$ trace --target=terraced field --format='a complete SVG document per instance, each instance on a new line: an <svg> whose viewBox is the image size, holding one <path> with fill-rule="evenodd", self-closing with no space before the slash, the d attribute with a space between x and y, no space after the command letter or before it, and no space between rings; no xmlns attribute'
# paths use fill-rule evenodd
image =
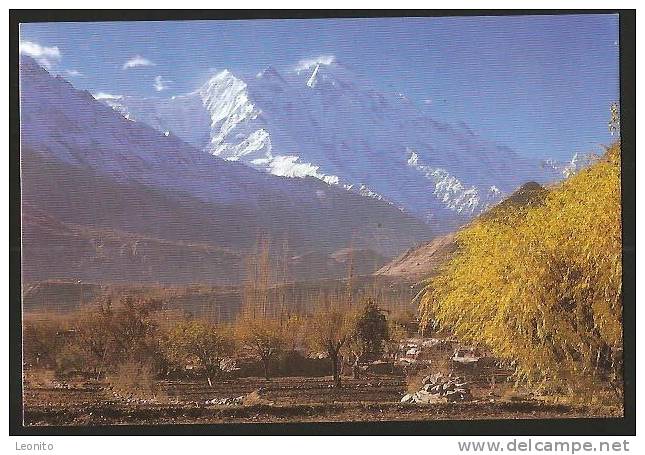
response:
<svg viewBox="0 0 645 455"><path fill-rule="evenodd" d="M398 403L406 390L405 377L372 376L356 380L345 377L341 389L331 388L331 378L277 378L269 381L259 378L243 378L214 382L212 388L203 381L160 381L155 383L156 397L143 399L118 394L107 384L99 381L53 382L49 384L27 384L24 394L24 420L26 425L80 425L220 423L251 423L288 422L433 420L509 418L537 418L619 416L618 411L547 403L536 399L504 399L491 395L488 389L477 388L473 390L473 401L456 403L437 403L425 405L411 405ZM218 405L212 403L223 398L244 397L238 405Z"/></svg>

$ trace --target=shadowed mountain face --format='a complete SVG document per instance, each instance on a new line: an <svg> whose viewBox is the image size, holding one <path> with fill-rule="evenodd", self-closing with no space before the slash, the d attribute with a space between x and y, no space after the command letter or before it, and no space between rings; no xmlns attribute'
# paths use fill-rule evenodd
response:
<svg viewBox="0 0 645 455"><path fill-rule="evenodd" d="M228 284L242 280L245 258L252 252L260 237L270 238L274 255L299 266L290 269L292 279L345 275L346 259L336 252L349 246L372 253L356 255L377 267L387 256L391 257L432 235L426 224L385 202L355 193L313 178L297 179L274 176L209 155L172 135L168 136L144 124L130 121L58 76L54 77L29 58L22 58L20 71L22 200L23 204L23 271L25 281L53 278L124 282L183 283L197 281ZM302 262L303 255L320 255L327 260Z"/></svg>
<svg viewBox="0 0 645 455"><path fill-rule="evenodd" d="M543 204L548 192L546 188L535 182L527 182L511 195L500 203L493 207L488 211L480 216L484 219L495 219L503 217L506 211L524 210L524 209Z"/></svg>

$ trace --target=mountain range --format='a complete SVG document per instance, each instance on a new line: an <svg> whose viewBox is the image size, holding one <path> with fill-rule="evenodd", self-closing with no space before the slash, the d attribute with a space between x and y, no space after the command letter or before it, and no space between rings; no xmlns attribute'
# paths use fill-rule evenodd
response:
<svg viewBox="0 0 645 455"><path fill-rule="evenodd" d="M253 76L240 76L228 70L218 71L198 89L190 93L169 98L126 96L98 97L126 118L147 124L166 135L179 138L208 153L273 175L293 177L312 177L366 196L384 200L430 224L435 232L451 231L498 202L528 180L546 183L561 178L565 165L526 158L508 147L496 144L475 133L464 123L454 125L433 119L427 106L420 106L401 93L379 87L363 72L330 58L309 61L281 71L271 66Z"/></svg>
<svg viewBox="0 0 645 455"><path fill-rule="evenodd" d="M497 204L528 180L546 184L572 172L585 160L574 158L571 163L533 160L475 134L465 123L454 125L435 120L426 108L393 91L379 87L366 75L335 60L311 61L280 72L271 66L252 76L239 76L228 70L217 71L198 90L169 98L93 95L48 72L28 56L20 56L21 176L23 216L23 280L68 279L113 282L240 284L263 241L269 238L272 262L293 280L343 277L348 273L369 274L405 251L455 229Z"/></svg>
<svg viewBox="0 0 645 455"><path fill-rule="evenodd" d="M54 76L28 57L21 57L20 74L21 193L23 209L23 280L66 279L168 283L202 282L236 284L243 279L248 258L254 255L260 239L270 238L275 257L299 265L307 254L323 259L291 268L292 279L345 275L347 270L346 255L337 253L348 248L364 252L357 255L378 267L386 259L433 235L427 224L387 202L362 195L312 177L297 179L272 175L209 154L173 134L167 135L142 122L128 119L59 76Z"/></svg>

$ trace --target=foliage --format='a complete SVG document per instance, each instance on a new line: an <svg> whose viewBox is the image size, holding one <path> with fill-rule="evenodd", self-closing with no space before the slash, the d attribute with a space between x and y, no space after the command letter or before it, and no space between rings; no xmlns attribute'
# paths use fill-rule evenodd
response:
<svg viewBox="0 0 645 455"><path fill-rule="evenodd" d="M262 361L264 368L264 374L266 379L270 378L269 368L271 359L285 348L288 343L287 330L287 326L279 321L269 318L254 318L247 317L239 320L236 329L236 335L243 345L249 349Z"/></svg>
<svg viewBox="0 0 645 455"><path fill-rule="evenodd" d="M282 322L284 326L284 330L285 350L294 351L304 348L306 343L306 318L297 314L292 314Z"/></svg>
<svg viewBox="0 0 645 455"><path fill-rule="evenodd" d="M385 354L389 357L395 357L395 356L399 350L399 345L400 341L410 336L409 332L408 332L404 326L400 324L393 320L388 320L388 340L385 344Z"/></svg>
<svg viewBox="0 0 645 455"><path fill-rule="evenodd" d="M419 324L416 312L409 308L397 308L390 313L388 320L388 330L390 335L389 338L393 341L397 342L401 339L416 335L418 332Z"/></svg>
<svg viewBox="0 0 645 455"><path fill-rule="evenodd" d="M100 303L97 307L83 312L75 322L73 330L74 335L73 342L83 355L84 359L84 366L93 370L98 377L117 365L130 360L142 361L153 356L156 346L156 334L157 326L153 316L161 307L161 301L154 299L137 299L127 296L120 299L118 306L114 307L109 299Z"/></svg>
<svg viewBox="0 0 645 455"><path fill-rule="evenodd" d="M109 329L115 348L115 352L120 361L131 360L141 361L149 358L155 349L155 337L157 329L157 323L153 315L162 308L161 301L156 299L136 299L128 296L121 299L120 306L113 311L108 307L111 316Z"/></svg>
<svg viewBox="0 0 645 455"><path fill-rule="evenodd" d="M58 354L56 359L55 370L57 376L65 376L72 375L79 372L83 372L88 370L88 360L85 352L79 348L79 346L75 343L66 343ZM96 370L94 372L96 375Z"/></svg>
<svg viewBox="0 0 645 455"><path fill-rule="evenodd" d="M50 368L56 366L57 360L61 353L65 348L65 340L64 336L67 328L62 322L57 319L35 319L25 320L23 331L23 358L25 362L36 367L41 367Z"/></svg>
<svg viewBox="0 0 645 455"><path fill-rule="evenodd" d="M357 314L352 308L342 302L331 302L321 301L309 321L308 328L308 341L311 350L319 352L325 352L330 360L331 367L334 384L337 388L341 384L339 363L341 351L351 340L355 332L356 328Z"/></svg>
<svg viewBox="0 0 645 455"><path fill-rule="evenodd" d="M580 387L601 389L604 382L621 383L622 323L621 214L620 183L620 147L615 143L596 163L552 188L540 204L521 206L512 205L490 217L480 217L457 235L459 250L438 275L427 282L421 296L420 307L423 325L433 323L450 328L464 342L486 345L499 357L516 365L518 377L532 384L540 384L572 392Z"/></svg>
<svg viewBox="0 0 645 455"><path fill-rule="evenodd" d="M356 323L356 337L362 346L362 354L373 357L377 357L382 354L385 342L389 339L388 330L388 324L385 315L381 309L372 298L368 298L363 302L363 306L358 316Z"/></svg>
<svg viewBox="0 0 645 455"><path fill-rule="evenodd" d="M81 354L83 359L83 367L93 371L98 378L113 364L116 357L115 353L114 338L110 330L111 324L112 313L108 305L100 305L97 309L83 311L77 320L75 326L75 337L73 343Z"/></svg>
<svg viewBox="0 0 645 455"><path fill-rule="evenodd" d="M209 385L212 385L212 378L218 374L220 369L220 363L224 357L233 351L234 343L231 334L225 329L206 322L194 320L180 322L170 328L162 344L164 352L170 363L176 367L181 368L194 362L199 364L204 369Z"/></svg>

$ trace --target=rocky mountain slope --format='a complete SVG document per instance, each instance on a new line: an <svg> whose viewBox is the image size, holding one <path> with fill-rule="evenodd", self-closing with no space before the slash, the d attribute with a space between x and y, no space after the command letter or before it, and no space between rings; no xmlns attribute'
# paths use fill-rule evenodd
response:
<svg viewBox="0 0 645 455"><path fill-rule="evenodd" d="M129 120L60 77L54 77L28 57L22 57L20 71L22 201L37 217L26 212L23 218L23 271L30 277L41 279L40 271L58 267L79 279L92 279L103 272L102 279L165 282L185 282L194 270L194 279L201 279L211 271L209 282L224 283L240 280L239 259L251 253L260 236L266 236L276 244L289 246L279 257L294 257L314 253L330 256L351 244L357 249L368 248L377 256L393 256L432 235L427 225L389 203L364 196L314 178L296 179L271 175L206 153L172 134L166 135L143 123ZM101 255L91 246L105 231L109 231L103 252L110 251L102 265L95 265ZM299 269L303 276L339 272L335 271ZM67 265L56 264L63 255ZM139 247L127 254L138 241ZM48 229L50 237L41 234ZM88 262L87 256L97 255Z"/></svg>
<svg viewBox="0 0 645 455"><path fill-rule="evenodd" d="M457 248L455 239L455 235L451 233L436 238L415 248L410 249L378 270L374 275L402 279L416 282L424 280L433 274L436 269L444 263Z"/></svg>
<svg viewBox="0 0 645 455"><path fill-rule="evenodd" d="M476 134L464 124L453 125L440 122L430 116L426 107L416 105L404 95L377 86L364 71L354 69L330 58L310 61L281 72L271 66L254 76L237 75L226 69L216 73L199 89L189 94L167 98L115 97L103 100L127 118L149 124L170 137L177 136L211 154L276 175L301 177L309 176L377 198L382 198L427 221L439 232L452 230L501 200L528 180L547 182L563 176L556 163L527 159L507 147L495 144Z"/></svg>

